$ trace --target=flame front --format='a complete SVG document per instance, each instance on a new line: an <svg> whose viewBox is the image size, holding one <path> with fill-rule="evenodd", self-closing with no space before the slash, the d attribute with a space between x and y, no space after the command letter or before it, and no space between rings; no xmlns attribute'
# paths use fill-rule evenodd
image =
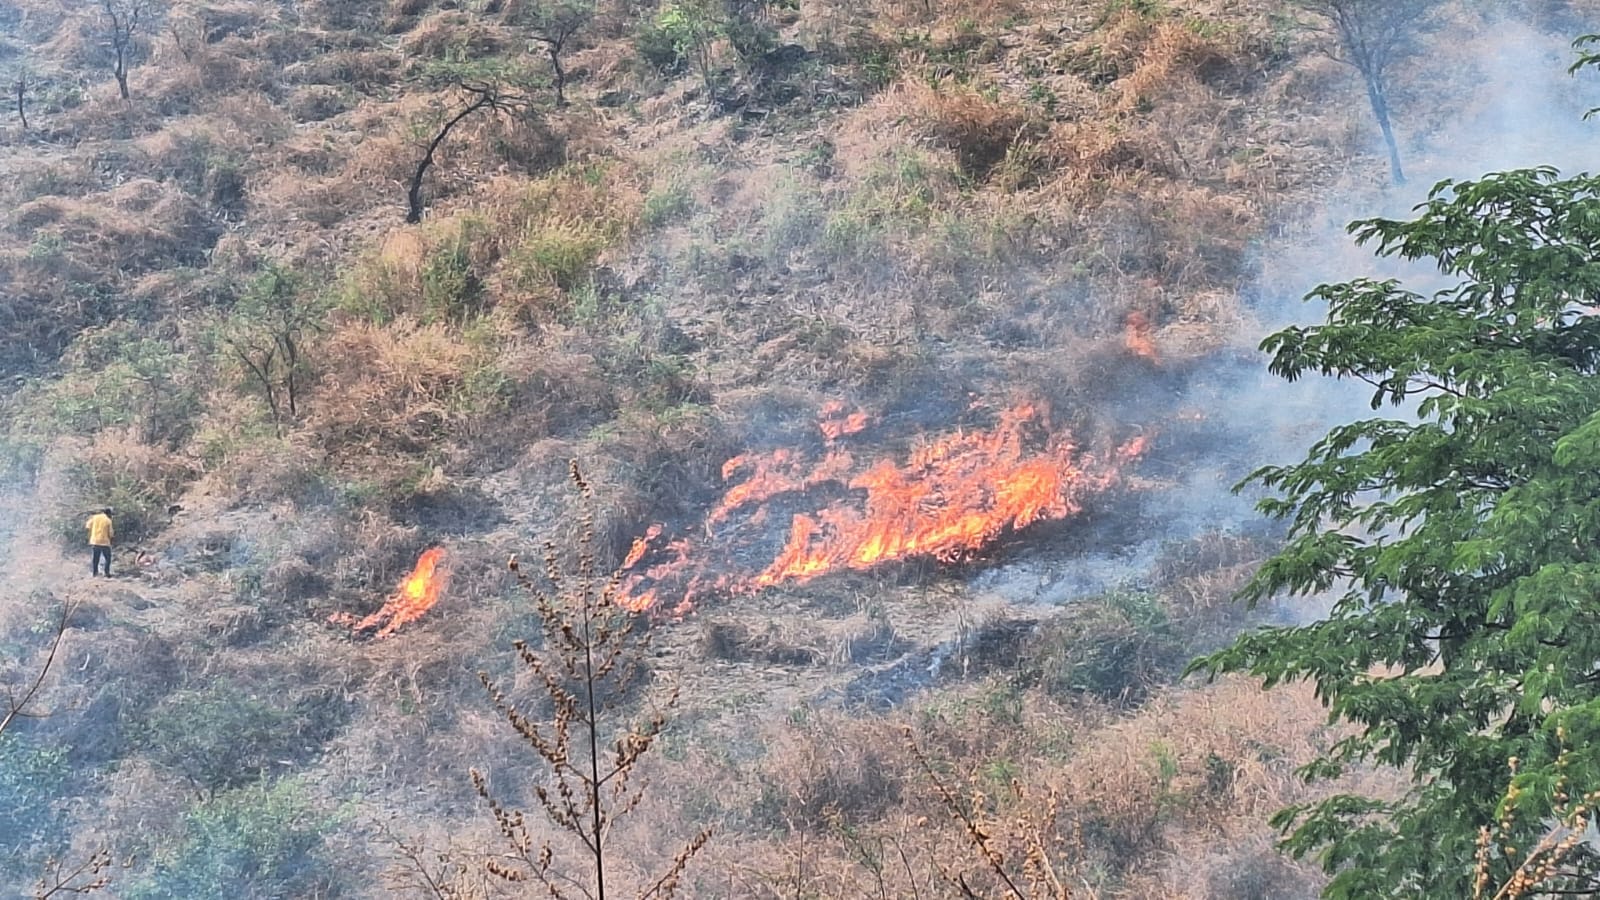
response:
<svg viewBox="0 0 1600 900"><path fill-rule="evenodd" d="M739 478L707 515L704 541L681 538L656 546L663 527L656 525L634 544L624 566L618 602L637 611L653 608L666 591L683 594L675 614L691 610L696 595L711 588L740 594L787 582L802 583L831 572L863 569L915 557L930 557L947 563L975 556L1005 532L1080 513L1085 496L1110 488L1120 477L1120 468L1143 453L1143 438L1124 444L1103 460L1081 452L1068 433L1052 431L1045 409L1026 403L1002 410L993 429L952 433L916 446L902 462L884 458L862 468L835 442L865 429L870 421L860 413L845 415L843 405L830 404L822 410L821 429L827 444L819 462L794 448L734 457L723 468L724 481ZM775 499L803 500L826 487L829 494L845 494L815 509L789 513L787 540L768 564L753 566L743 562L754 533L761 535Z"/></svg>
<svg viewBox="0 0 1600 900"><path fill-rule="evenodd" d="M1135 311L1128 314L1125 320L1124 337L1124 346L1132 355L1154 362L1160 362L1160 356L1153 339L1153 327L1148 315L1142 312Z"/></svg>
<svg viewBox="0 0 1600 900"><path fill-rule="evenodd" d="M329 621L347 625L358 632L375 630L375 637L384 638L402 626L419 618L437 603L448 579L448 570L444 567L445 553L443 547L433 547L423 553L412 571L378 611L358 621L347 614L334 614Z"/></svg>

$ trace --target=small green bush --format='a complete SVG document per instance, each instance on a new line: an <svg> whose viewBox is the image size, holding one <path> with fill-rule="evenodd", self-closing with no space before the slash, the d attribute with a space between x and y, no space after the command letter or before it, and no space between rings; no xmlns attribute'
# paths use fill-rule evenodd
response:
<svg viewBox="0 0 1600 900"><path fill-rule="evenodd" d="M126 900L236 900L246 898L330 897L342 893L339 871L326 850L324 836L339 824L338 817L319 811L301 780L287 779L268 785L258 785L230 792L192 806L185 815L176 845L157 849L147 874L127 887Z"/></svg>
<svg viewBox="0 0 1600 900"><path fill-rule="evenodd" d="M75 434L88 435L113 427L134 426L143 441L175 448L191 435L201 407L197 376L203 367L192 355L176 347L172 341L149 337L147 327L126 321L83 332L62 357L69 371L31 396L27 413L33 428L45 435Z"/></svg>
<svg viewBox="0 0 1600 900"><path fill-rule="evenodd" d="M184 778L208 794L245 785L262 778L278 761L303 758L327 733L326 723L317 721L316 710L300 709L276 696L251 694L235 683L222 681L196 691L180 691L170 695L150 711L138 743L160 765Z"/></svg>
<svg viewBox="0 0 1600 900"><path fill-rule="evenodd" d="M564 290L571 290L588 275L600 254L612 239L600 229L576 221L545 224L542 228L532 229L512 255L512 263L515 268L519 286L532 287L542 282L552 281Z"/></svg>
<svg viewBox="0 0 1600 900"><path fill-rule="evenodd" d="M1080 602L1067 614L1043 625L1023 648L1021 674L1023 682L1038 684L1054 695L1088 695L1104 701L1129 705L1143 702L1154 687L1169 681L1185 666L1189 655L1158 595L1141 592L1116 592Z"/></svg>
<svg viewBox="0 0 1600 900"><path fill-rule="evenodd" d="M677 75L683 72L687 62L671 32L658 22L645 20L634 35L634 46L640 58L649 68L666 75Z"/></svg>
<svg viewBox="0 0 1600 900"><path fill-rule="evenodd" d="M67 495L56 508L52 517L53 532L68 545L77 546L85 543L84 521L93 510L106 506L113 507L117 545L136 544L157 532L165 518L165 508L175 494L162 484L149 481L132 471L104 467L88 460L79 460L68 465L65 471Z"/></svg>
<svg viewBox="0 0 1600 900"><path fill-rule="evenodd" d="M680 181L674 180L646 196L641 216L645 224L651 227L658 227L686 215L693 207L692 197L687 186Z"/></svg>
<svg viewBox="0 0 1600 900"><path fill-rule="evenodd" d="M463 234L455 240L440 247L430 254L421 272L422 290L425 322L442 321L461 323L482 312L484 291L482 282L473 269L467 236Z"/></svg>

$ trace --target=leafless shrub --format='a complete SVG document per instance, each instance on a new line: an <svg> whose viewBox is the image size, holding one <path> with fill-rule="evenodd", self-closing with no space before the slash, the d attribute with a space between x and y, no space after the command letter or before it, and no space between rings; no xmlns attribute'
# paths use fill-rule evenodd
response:
<svg viewBox="0 0 1600 900"><path fill-rule="evenodd" d="M489 872L510 883L536 881L555 899L576 896L604 898L608 882L617 890L619 868L607 855L611 827L639 806L645 787L636 770L657 739L677 698L676 689L669 691L658 710L639 724L616 724L623 705L643 677L650 635L644 622L616 605L617 578L604 583L597 579L593 539L592 494L574 460L570 476L585 500L575 576L564 573L553 544L547 545L545 576L548 592L522 576L514 556L510 564L525 590L534 596L546 635L542 654L520 640L515 645L523 665L553 709L552 721L542 721L521 709L487 674L479 674L496 707L534 753L548 765L554 786L536 785L533 790L548 822L576 838L590 860L582 876L556 864L553 843L536 839L522 813L503 806L490 790L487 778L474 768L473 785L488 804L508 844L508 858L488 861ZM708 827L691 839L657 878L640 882L638 898L674 897L686 866L712 836Z"/></svg>

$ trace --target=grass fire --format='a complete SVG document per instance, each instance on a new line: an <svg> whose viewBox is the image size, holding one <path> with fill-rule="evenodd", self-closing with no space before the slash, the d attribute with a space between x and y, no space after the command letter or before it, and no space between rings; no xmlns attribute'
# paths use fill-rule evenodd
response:
<svg viewBox="0 0 1600 900"><path fill-rule="evenodd" d="M997 410L994 425L917 438L905 456L858 459L840 440L866 430L871 418L833 402L823 408L818 427L825 441L820 460L794 447L734 457L722 467L723 480L732 483L706 518L702 538L679 537L661 543L664 527L655 524L634 542L625 559L619 602L636 612L657 608L666 598L674 615L686 613L706 589L742 593L789 582L803 583L833 572L870 569L888 563L922 557L950 563L976 556L1003 534L1046 520L1068 518L1080 512L1085 499L1120 482L1124 468L1143 454L1147 439L1137 436L1098 455L1083 450L1068 429L1055 427L1044 404L1023 402ZM748 560L774 528L787 535L773 557L752 567ZM790 509L785 526L774 504Z"/></svg>
<svg viewBox="0 0 1600 900"><path fill-rule="evenodd" d="M379 610L359 620L347 613L335 613L328 618L331 623L348 626L357 633L371 633L379 639L389 636L403 626L420 618L437 603L449 580L445 548L436 546L423 552L412 570Z"/></svg>

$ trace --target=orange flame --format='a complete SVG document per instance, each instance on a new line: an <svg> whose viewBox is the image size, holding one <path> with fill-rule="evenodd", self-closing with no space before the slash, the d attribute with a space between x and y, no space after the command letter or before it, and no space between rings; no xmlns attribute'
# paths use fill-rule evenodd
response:
<svg viewBox="0 0 1600 900"><path fill-rule="evenodd" d="M1079 513L1085 496L1108 489L1120 479L1120 468L1145 452L1143 437L1124 444L1103 461L1082 452L1067 433L1052 431L1046 410L1024 403L1001 411L995 428L947 435L914 448L902 463L887 458L860 469L849 454L831 447L836 437L824 428L829 447L821 461L813 464L797 449L735 457L723 467L724 480L742 476L707 515L705 548L683 537L655 547L663 528L657 524L636 541L625 562L617 602L635 612L655 608L665 587L681 588L683 600L673 612L680 615L692 609L695 597L706 589L743 593L786 582L802 583L831 572L863 569L916 556L948 562L973 556L1008 531ZM770 501L782 496L802 501L823 485L846 495L810 512L791 513L786 542L773 560L760 568L743 566L736 560L749 542L738 540L767 520ZM867 422L866 416L841 418L842 405L831 404L823 410L823 422ZM712 526L732 522L723 534L712 534Z"/></svg>
<svg viewBox="0 0 1600 900"><path fill-rule="evenodd" d="M1160 357L1152 338L1153 327L1149 317L1143 312L1135 311L1128 314L1125 320L1124 343L1126 349L1134 355L1155 362L1160 362Z"/></svg>
<svg viewBox="0 0 1600 900"><path fill-rule="evenodd" d="M867 427L870 421L865 412L856 411L845 415L846 404L841 401L829 401L820 412L819 428L830 444L844 436L859 433Z"/></svg>
<svg viewBox="0 0 1600 900"><path fill-rule="evenodd" d="M378 611L358 621L348 614L337 613L329 617L330 622L347 625L358 632L376 629L376 638L385 638L402 626L419 618L436 604L448 579L448 569L443 567L445 552L442 547L433 547L423 553L412 571Z"/></svg>

